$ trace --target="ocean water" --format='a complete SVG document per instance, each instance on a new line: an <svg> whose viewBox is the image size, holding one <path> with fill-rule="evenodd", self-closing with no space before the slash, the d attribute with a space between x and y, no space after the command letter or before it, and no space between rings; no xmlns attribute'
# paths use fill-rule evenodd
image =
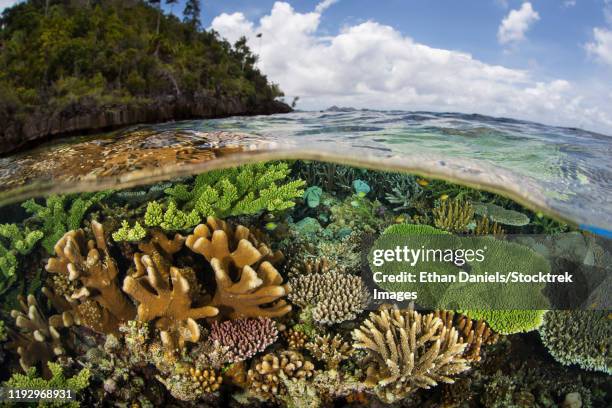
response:
<svg viewBox="0 0 612 408"><path fill-rule="evenodd" d="M51 143L32 152L0 159L0 203L12 202L47 192L70 192L136 185L249 161L290 158L313 159L337 162L383 170L405 171L423 176L443 179L505 195L535 211L539 211L568 223L603 234L608 234L612 227L612 137L583 130L548 126L536 123L474 115L447 113L360 110L354 111L297 112L293 114L190 121L138 126L127 130Z"/></svg>

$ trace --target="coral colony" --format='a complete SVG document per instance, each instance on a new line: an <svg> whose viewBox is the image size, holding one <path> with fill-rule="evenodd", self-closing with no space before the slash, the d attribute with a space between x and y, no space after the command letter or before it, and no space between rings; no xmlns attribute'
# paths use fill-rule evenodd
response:
<svg viewBox="0 0 612 408"><path fill-rule="evenodd" d="M508 234L542 234L571 228L540 217L502 197L438 181L418 180L415 176L369 171L331 164L296 161L252 164L131 190L55 196L23 202L24 221L0 226L0 288L7 310L0 321L0 362L14 373L3 379L5 388L68 388L77 394L70 406L155 406L276 405L298 407L384 403L417 407L429 399L444 407L475 406L555 406L579 400L578 408L604 406L612 365L611 348L612 326L609 312L552 310L543 292L547 283L530 275L532 268L550 275L549 254L587 251L594 266L610 265L610 254L595 243L587 246L580 231L573 231L570 239L526 245L502 240ZM522 289L526 299L522 310L477 308L484 293L502 303L517 294L487 282L462 278L468 264L473 273L501 270L509 264L520 277L531 276L532 282ZM530 341L543 345L551 355L518 355L516 350L526 349ZM427 252L437 240L449 240L462 252ZM417 280L417 267L437 262L439 275ZM399 274L365 273L370 266L390 268ZM382 293L415 293L402 299L380 297ZM377 284L372 291L366 275ZM535 331L539 336L515 335ZM417 300L410 304L391 301Z"/></svg>

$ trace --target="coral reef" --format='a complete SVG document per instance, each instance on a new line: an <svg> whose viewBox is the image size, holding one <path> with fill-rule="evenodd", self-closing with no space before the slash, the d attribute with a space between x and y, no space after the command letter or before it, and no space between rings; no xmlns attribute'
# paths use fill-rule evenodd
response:
<svg viewBox="0 0 612 408"><path fill-rule="evenodd" d="M546 312L542 326L538 329L543 342L553 357L563 364L569 365L576 364L584 369L601 371L612 375L612 322L608 311L560 311L554 310Z"/></svg>
<svg viewBox="0 0 612 408"><path fill-rule="evenodd" d="M432 211L434 218L434 223L436 227L454 233L460 233L467 232L469 226L473 219L474 213L474 209L471 203L469 202L458 199L450 199L439 202L438 204Z"/></svg>
<svg viewBox="0 0 612 408"><path fill-rule="evenodd" d="M181 367L170 376L165 378L158 376L158 378L166 387L172 396L181 401L194 401L202 398L204 396L216 392L219 388L222 382L222 378L215 370L209 369L201 369L193 367Z"/></svg>
<svg viewBox="0 0 612 408"><path fill-rule="evenodd" d="M369 294L362 279L358 276L348 275L336 272L331 272L323 274L299 276L289 281L292 289L288 296L291 302L303 308L310 307L313 319L319 323L329 325L353 319L366 308L370 300Z"/></svg>
<svg viewBox="0 0 612 408"><path fill-rule="evenodd" d="M145 229L141 226L139 222L136 222L133 227L130 227L128 221L124 220L121 225L121 228L112 234L113 239L118 242L121 241L139 241L145 238L147 233Z"/></svg>
<svg viewBox="0 0 612 408"><path fill-rule="evenodd" d="M495 204L489 203L473 203L475 213L483 217L487 217L492 221L500 224L519 227L529 224L530 220L528 216L517 211L509 209L506 209Z"/></svg>
<svg viewBox="0 0 612 408"><path fill-rule="evenodd" d="M211 329L208 341L217 342L220 346L228 348L226 356L227 361L233 363L249 359L258 353L262 352L269 346L275 342L278 336L278 332L275 322L269 318L260 317L256 318L239 319L227 321L221 323L216 321L212 323Z"/></svg>
<svg viewBox="0 0 612 408"><path fill-rule="evenodd" d="M285 338L287 342L288 348L291 350L299 350L304 348L308 339L308 335L304 331L300 330L299 325L298 328L292 328L287 330L283 333Z"/></svg>
<svg viewBox="0 0 612 408"><path fill-rule="evenodd" d="M402 399L419 388L429 388L441 382L452 383L454 376L469 369L467 361L463 356L466 346L459 338L459 333L455 328L445 326L443 321L433 314L423 315L411 309L402 310L389 308L371 314L361 327L353 331L354 348L368 351L366 383L381 400L390 403Z"/></svg>
<svg viewBox="0 0 612 408"><path fill-rule="evenodd" d="M466 344L464 355L465 359L471 361L480 361L481 357L480 353L482 345L488 345L495 344L499 339L499 335L491 330L489 326L482 320L474 321L467 316L449 311L436 311L435 315L441 319L446 327L455 327L458 331L462 341Z"/></svg>
<svg viewBox="0 0 612 408"><path fill-rule="evenodd" d="M146 210L144 217L145 225L149 227L160 227L166 231L171 231L184 230L192 227L196 225L201 221L201 217L195 209L187 213L178 209L176 204L174 201L170 201L165 211L160 203L153 201L148 204Z"/></svg>
<svg viewBox="0 0 612 408"><path fill-rule="evenodd" d="M496 222L491 223L488 217L481 217L476 223L474 230L474 235L485 235L504 236L505 232L501 226Z"/></svg>

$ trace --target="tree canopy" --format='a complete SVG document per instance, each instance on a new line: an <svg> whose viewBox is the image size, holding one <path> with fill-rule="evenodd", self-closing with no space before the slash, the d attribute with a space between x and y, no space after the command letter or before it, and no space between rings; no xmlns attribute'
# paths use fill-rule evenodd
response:
<svg viewBox="0 0 612 408"><path fill-rule="evenodd" d="M183 22L173 15L164 14L158 2L131 0L28 0L5 10L0 18L0 124L42 109L57 113L69 105L85 100L100 106L118 104L145 103L164 97L228 96L240 98L248 104L256 104L282 95L277 86L269 83L256 67L257 57L251 53L244 40L233 46L213 31L201 30L199 19L199 0L188 1L189 12Z"/></svg>

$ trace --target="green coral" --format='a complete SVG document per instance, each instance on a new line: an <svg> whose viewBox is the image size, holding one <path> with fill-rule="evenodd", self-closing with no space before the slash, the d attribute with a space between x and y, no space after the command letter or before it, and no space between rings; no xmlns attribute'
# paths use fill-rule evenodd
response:
<svg viewBox="0 0 612 408"><path fill-rule="evenodd" d="M167 231L172 231L188 229L200 223L202 219L196 210L185 212L179 209L174 201L170 201L165 211L160 203L156 202L151 202L147 205L147 209L144 216L145 224L150 227L160 227Z"/></svg>
<svg viewBox="0 0 612 408"><path fill-rule="evenodd" d="M612 322L610 313L606 311L589 311L548 311L544 317L544 321L539 330L542 341L554 358L561 363L567 365L576 364L585 370L601 371L612 375Z"/></svg>
<svg viewBox="0 0 612 408"><path fill-rule="evenodd" d="M43 236L43 232L38 230L31 230L27 227L21 230L17 224L0 224L0 293L6 290L12 283L15 279L16 273L18 269L20 256L26 255L31 252L36 244Z"/></svg>
<svg viewBox="0 0 612 408"><path fill-rule="evenodd" d="M24 374L16 373L2 385L6 387L22 389L53 390L71 390L74 395L78 397L79 392L85 389L89 386L90 372L87 368L83 369L73 377L66 378L61 365L57 363L49 362L48 366L52 376L49 380L44 379L36 376L36 370L33 366ZM40 407L80 407L80 403L76 401L61 401L57 400L48 402L42 401L37 405Z"/></svg>
<svg viewBox="0 0 612 408"><path fill-rule="evenodd" d="M309 208L315 208L319 206L323 192L321 188L317 186L311 186L306 189L303 195L303 197L307 204Z"/></svg>
<svg viewBox="0 0 612 408"><path fill-rule="evenodd" d="M145 238L148 232L141 226L139 222L136 222L134 226L130 228L129 221L123 220L121 228L112 234L113 239L118 242L121 241L139 241Z"/></svg>
<svg viewBox="0 0 612 408"><path fill-rule="evenodd" d="M492 221L500 224L520 227L529 224L530 220L528 216L517 211L506 209L500 206L490 203L474 203L474 209L475 213L483 217L487 217Z"/></svg>
<svg viewBox="0 0 612 408"><path fill-rule="evenodd" d="M377 232L390 223L389 219L380 215L382 209L382 205L378 200L372 201L362 195L354 195L347 198L338 205L331 207L331 222L326 229L336 234L343 231L349 232L358 230L370 233Z"/></svg>
<svg viewBox="0 0 612 408"><path fill-rule="evenodd" d="M550 272L549 262L539 254L524 246L499 240L491 237L462 237L453 235L429 226L403 224L389 227L375 243L369 257L371 264L374 260L374 250L394 249L398 246L418 249L441 250L437 256L432 255L414 265L407 262L387 262L383 265L374 265L373 270L382 272L386 275L397 275L401 272L410 272L418 276L420 271L433 272L446 276L457 276L469 266L470 276L499 272L503 275L511 271L516 271L526 275ZM415 283L407 282L390 283L386 282L377 284L383 289L396 292L417 292L419 305L434 309L463 310L472 317L485 319L494 331L506 334L534 330L542 323L543 312L549 305L548 301L542 293L545 284L532 283L528 284L493 282L460 282L459 278L454 281L429 283L419 283L417 278ZM483 250L484 258L480 260L457 256L457 249L461 249L465 255L468 251Z"/></svg>
<svg viewBox="0 0 612 408"><path fill-rule="evenodd" d="M294 199L302 196L304 192L302 188L306 182L302 180L295 180L283 183L290 173L289 164L282 162L277 163L259 163L242 166L237 168L214 170L197 176L192 187L181 183L165 191L174 201L183 203L183 211L196 210L201 217L213 216L223 218L230 216L247 215L253 215L265 210L272 212L285 210L295 205Z"/></svg>
<svg viewBox="0 0 612 408"><path fill-rule="evenodd" d="M44 206L31 199L23 203L22 206L27 212L34 215L42 224L42 230L44 234L42 241L42 245L49 254L53 253L53 248L56 242L68 231L80 228L83 220L86 214L90 208L111 194L111 191L103 191L95 193L89 193L78 195L52 195L46 198Z"/></svg>

